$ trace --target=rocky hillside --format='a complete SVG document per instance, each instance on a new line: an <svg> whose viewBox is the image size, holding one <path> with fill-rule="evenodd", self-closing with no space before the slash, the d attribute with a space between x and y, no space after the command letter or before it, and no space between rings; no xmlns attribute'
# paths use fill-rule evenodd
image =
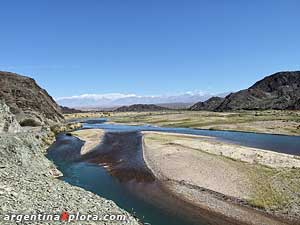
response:
<svg viewBox="0 0 300 225"><path fill-rule="evenodd" d="M213 97L204 102L199 102L190 107L190 110L195 110L195 111L199 110L212 111L216 109L224 100L224 98L218 97Z"/></svg>
<svg viewBox="0 0 300 225"><path fill-rule="evenodd" d="M30 125L49 124L55 122L59 122L63 121L63 116L62 116L60 108L52 98L47 92L47 91L39 87L35 81L31 78L8 72L4 72L0 71L0 100L4 101L9 107L11 112L15 115L20 124L25 125Z"/></svg>
<svg viewBox="0 0 300 225"><path fill-rule="evenodd" d="M64 221L20 221L16 222L16 218L12 221L6 221L5 216L14 213L25 215L31 214L42 215L59 215L63 212L97 215L103 218L105 214L114 215L125 215L126 220L122 221L81 221L80 224L94 225L99 224L105 224L109 225L118 224L122 224L139 225L140 223L128 213L117 206L114 202L105 199L81 188L73 186L61 180L55 178L63 175L55 166L52 161L48 160L45 156L46 150L48 146L52 142L54 137L49 127L45 126L39 129L29 129L21 128L15 117L10 111L8 106L2 101L0 101L0 196L0 213L0 225L15 224L30 224L34 225L47 224L62 224ZM43 115L44 111L36 113ZM21 87L23 83L18 83Z"/></svg>
<svg viewBox="0 0 300 225"><path fill-rule="evenodd" d="M130 111L136 112L149 111L153 111L168 110L168 108L167 108L152 104L136 104L128 106L123 106L118 108L115 110L113 111L120 112L132 112Z"/></svg>
<svg viewBox="0 0 300 225"><path fill-rule="evenodd" d="M300 110L300 71L295 71L293 72L279 72L272 75L268 76L261 80L257 82L252 86L247 89L232 93L225 97L223 101L218 104L214 101L206 102L202 102L198 103L190 108L193 110L206 110L206 109L215 111L238 110L255 110L278 109L282 110L287 109L291 109Z"/></svg>
<svg viewBox="0 0 300 225"><path fill-rule="evenodd" d="M30 224L34 225L47 224L62 224L62 221L40 222L42 221L23 221L21 222L5 221L5 215L13 213L17 213L25 215L30 214L60 214L64 211L75 213L98 215L102 217L107 214L114 215L126 215L126 221L108 221L104 222L98 221L83 221L79 223L91 225L102 224L112 225L115 224L125 224L136 225L141 224L126 212L118 207L114 202L105 199L81 188L73 186L61 180L55 178L63 175L60 171L56 169L55 165L49 160L45 156L47 146L45 140L49 139L49 128L44 128L39 131L30 131L14 133L2 132L0 136L0 191L1 195L0 202L0 224ZM14 124L14 116L7 111L8 107L1 103L0 108L0 121L2 121L2 117L9 118L4 127L9 127L16 126L9 123L10 119ZM0 124L1 130L4 126ZM79 224L78 222L72 224Z"/></svg>

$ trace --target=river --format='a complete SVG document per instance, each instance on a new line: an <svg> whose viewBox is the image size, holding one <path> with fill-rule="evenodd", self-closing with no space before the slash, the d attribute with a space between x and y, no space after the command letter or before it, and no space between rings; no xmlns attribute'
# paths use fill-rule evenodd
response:
<svg viewBox="0 0 300 225"><path fill-rule="evenodd" d="M234 224L234 221L227 221L226 219L195 207L177 198L164 189L162 185L155 178L144 163L141 148L141 136L140 131L157 131L210 136L215 137L223 141L236 143L236 144L291 154L300 155L300 137L292 136L249 133L245 132L201 130L186 128L166 128L150 126L132 126L106 123L104 119L88 120L83 123L83 129L95 128L104 129L106 132L101 146L93 152L84 157L80 157L80 150L83 142L75 137L64 134L58 135L55 143L49 148L48 157L53 160L64 175L62 179L70 184L78 186L97 194L107 199L113 200L119 206L136 216L145 223L156 225L193 225L222 224ZM107 171L108 164L110 169Z"/></svg>

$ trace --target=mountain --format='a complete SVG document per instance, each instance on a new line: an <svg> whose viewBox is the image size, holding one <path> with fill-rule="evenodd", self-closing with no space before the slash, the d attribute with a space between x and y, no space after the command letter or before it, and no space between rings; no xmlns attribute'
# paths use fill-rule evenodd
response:
<svg viewBox="0 0 300 225"><path fill-rule="evenodd" d="M190 110L194 110L196 111L201 110L210 111L214 111L224 100L224 98L218 97L212 97L206 101L202 102L199 102L190 107Z"/></svg>
<svg viewBox="0 0 300 225"><path fill-rule="evenodd" d="M67 114L80 113L84 112L82 111L77 109L61 106L60 106L62 113Z"/></svg>
<svg viewBox="0 0 300 225"><path fill-rule="evenodd" d="M225 100L218 106L217 110L229 110L244 109L248 110L261 109L297 109L300 105L296 103L300 101L300 71L293 72L279 72L272 75L268 76L261 80L257 82L249 88L226 96Z"/></svg>
<svg viewBox="0 0 300 225"><path fill-rule="evenodd" d="M163 107L152 104L135 104L133 105L127 106L123 106L118 108L115 110L113 111L120 112L129 112L134 111L134 112L151 111L155 111L166 110L170 110L167 108Z"/></svg>
<svg viewBox="0 0 300 225"><path fill-rule="evenodd" d="M35 81L31 78L23 76L13 73L0 71L0 100L4 101L7 106L9 106L10 110L16 117L16 118L21 125L27 125L31 124L34 125L47 124L64 121L62 116L60 108L48 93L43 89L39 87Z"/></svg>
<svg viewBox="0 0 300 225"><path fill-rule="evenodd" d="M216 111L237 110L256 110L277 109L281 110L288 109L300 109L300 71L289 71L287 72L279 72L266 77L247 89L232 93L226 96L222 102L220 99L217 101L210 101L197 103L196 105L194 110L202 110L201 107L197 108L196 106L201 106L208 109Z"/></svg>
<svg viewBox="0 0 300 225"><path fill-rule="evenodd" d="M128 106L134 104L163 104L176 103L174 104L182 103L191 105L196 102L201 101L205 101L213 95L200 92L187 92L187 93L175 95L148 96L144 96L133 94L109 93L111 94L87 94L76 96L66 97L62 97L55 99L60 105L78 109L89 108L110 108L124 106Z"/></svg>
<svg viewBox="0 0 300 225"><path fill-rule="evenodd" d="M187 109L192 105L194 104L192 103L185 103L178 102L174 103L166 103L156 104L159 106L164 107L170 109L179 109L177 110L183 109Z"/></svg>

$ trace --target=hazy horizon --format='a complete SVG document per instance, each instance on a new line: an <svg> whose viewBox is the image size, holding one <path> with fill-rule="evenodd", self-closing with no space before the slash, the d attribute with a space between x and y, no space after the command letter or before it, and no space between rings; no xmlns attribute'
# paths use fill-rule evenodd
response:
<svg viewBox="0 0 300 225"><path fill-rule="evenodd" d="M59 105L76 108L106 108L123 106L135 104L155 104L182 103L186 103L193 104L200 101L204 101L208 99L213 96L218 96L223 97L229 93L221 93L215 94L200 92L187 92L174 95L153 95L149 96L145 95L127 94L117 93L95 94L84 94L76 96L63 97L55 98Z"/></svg>

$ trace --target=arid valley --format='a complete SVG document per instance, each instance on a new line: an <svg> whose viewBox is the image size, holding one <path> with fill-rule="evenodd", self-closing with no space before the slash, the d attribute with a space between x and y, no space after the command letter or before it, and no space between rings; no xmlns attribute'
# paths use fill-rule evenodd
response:
<svg viewBox="0 0 300 225"><path fill-rule="evenodd" d="M0 225L167 225L300 225L300 31L299 0L278 1L262 0L243 1L225 0L211 1L155 0L151 1L129 0L99 1L37 0L15 1L0 1L1 52L0 61Z"/></svg>

